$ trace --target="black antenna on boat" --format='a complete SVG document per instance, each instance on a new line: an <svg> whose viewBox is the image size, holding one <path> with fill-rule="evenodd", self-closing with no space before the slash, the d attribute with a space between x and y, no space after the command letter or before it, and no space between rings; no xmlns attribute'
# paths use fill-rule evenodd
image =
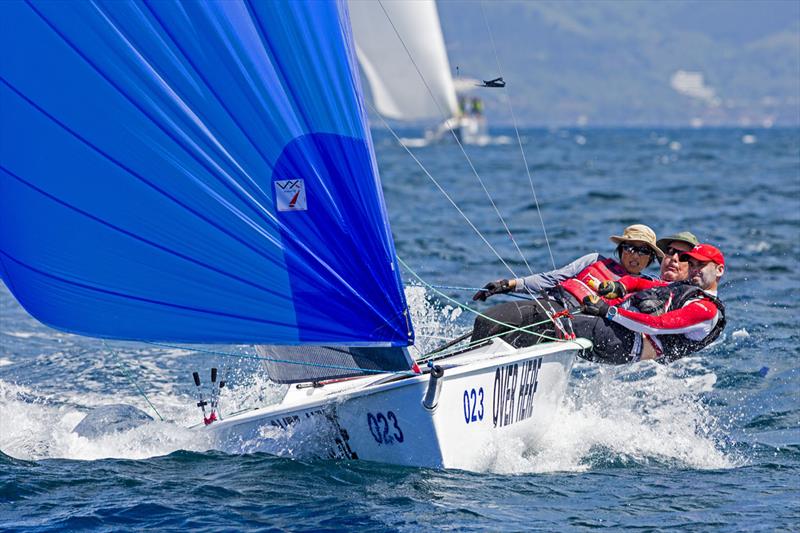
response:
<svg viewBox="0 0 800 533"><path fill-rule="evenodd" d="M212 422L218 419L216 418L222 419L221 415L217 415L217 408L219 401L221 390L225 385L225 380L220 380L218 388L216 385L217 376L218 372L216 367L211 367L211 382L212 388L210 404L211 408L211 413L208 419Z"/></svg>
<svg viewBox="0 0 800 533"><path fill-rule="evenodd" d="M197 393L198 401L196 405L201 408L204 420L206 420L206 416L205 407L207 403L203 398L199 373L195 371L192 375L195 384L197 389Z"/></svg>

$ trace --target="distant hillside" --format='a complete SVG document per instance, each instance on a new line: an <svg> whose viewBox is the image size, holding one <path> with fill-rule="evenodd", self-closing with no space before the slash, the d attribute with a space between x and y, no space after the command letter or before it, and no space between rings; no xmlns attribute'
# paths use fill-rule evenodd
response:
<svg viewBox="0 0 800 533"><path fill-rule="evenodd" d="M800 2L793 0L781 1L679 0L665 1L536 1L483 2L517 118L526 125L691 125L800 125ZM459 66L461 74L487 79L499 76L495 58L479 1L439 1L439 10L452 67ZM479 94L485 98L492 125L509 122L508 106L499 100L500 91L482 90Z"/></svg>

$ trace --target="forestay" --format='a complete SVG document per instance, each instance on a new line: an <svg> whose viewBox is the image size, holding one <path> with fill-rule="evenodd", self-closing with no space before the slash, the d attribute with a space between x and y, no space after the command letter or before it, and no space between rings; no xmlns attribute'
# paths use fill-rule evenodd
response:
<svg viewBox="0 0 800 533"><path fill-rule="evenodd" d="M341 344L352 346L406 346L413 338L361 96L345 2L251 2L4 2L0 95L3 114L0 150L0 263L3 280L25 308L43 323L71 332L107 338L210 343ZM387 369L409 368L410 361L401 349L380 363Z"/></svg>

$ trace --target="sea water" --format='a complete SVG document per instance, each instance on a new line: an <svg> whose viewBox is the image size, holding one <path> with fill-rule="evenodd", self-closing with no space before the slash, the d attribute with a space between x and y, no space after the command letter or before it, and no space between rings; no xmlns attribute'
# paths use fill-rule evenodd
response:
<svg viewBox="0 0 800 533"><path fill-rule="evenodd" d="M388 530L410 531L429 529L506 531L609 528L732 530L795 530L800 520L800 327L800 285L797 261L800 256L800 130L663 130L651 129L524 130L520 134L530 176L523 163L515 131L498 129L485 146L461 148L452 143L412 147L424 170L385 130L374 133L385 196L399 257L425 282L403 271L421 352L471 328L471 291L493 279L549 269L591 252L613 253L608 237L632 223L646 223L663 235L688 229L724 250L727 265L719 293L727 307L728 325L721 339L698 354L665 367L651 362L613 368L579 361L553 427L535 449L513 439L497 444L484 472L446 471L316 459L293 449L294 459L209 452L203 436L185 427L201 420L190 372L217 366L229 382L222 398L223 413L278 402L285 389L270 383L257 361L145 344L102 341L60 333L38 323L23 311L3 285L0 292L0 530L139 529ZM157 421L117 434L86 438L71 432L91 407L116 403L135 405ZM208 348L247 356L254 352L248 345ZM435 187L434 178L449 194L478 232Z"/></svg>

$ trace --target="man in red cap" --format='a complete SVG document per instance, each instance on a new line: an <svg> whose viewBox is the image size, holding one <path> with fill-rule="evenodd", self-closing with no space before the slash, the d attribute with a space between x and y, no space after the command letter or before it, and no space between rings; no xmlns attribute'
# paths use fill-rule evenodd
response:
<svg viewBox="0 0 800 533"><path fill-rule="evenodd" d="M620 363L648 359L657 359L667 362L675 360L701 349L714 341L725 327L725 313L723 304L717 297L718 283L725 270L724 256L717 248L709 244L699 244L681 256L689 265L689 277L687 281L668 284L662 281L649 281L627 276L618 281L604 282L598 289L599 295L622 294L622 298L607 303L602 298L589 296L584 299L583 306L584 318L576 317L575 324L576 334L595 340L595 347L589 357L600 362ZM592 323L587 315L603 319L602 323ZM628 331L620 331L620 326Z"/></svg>

